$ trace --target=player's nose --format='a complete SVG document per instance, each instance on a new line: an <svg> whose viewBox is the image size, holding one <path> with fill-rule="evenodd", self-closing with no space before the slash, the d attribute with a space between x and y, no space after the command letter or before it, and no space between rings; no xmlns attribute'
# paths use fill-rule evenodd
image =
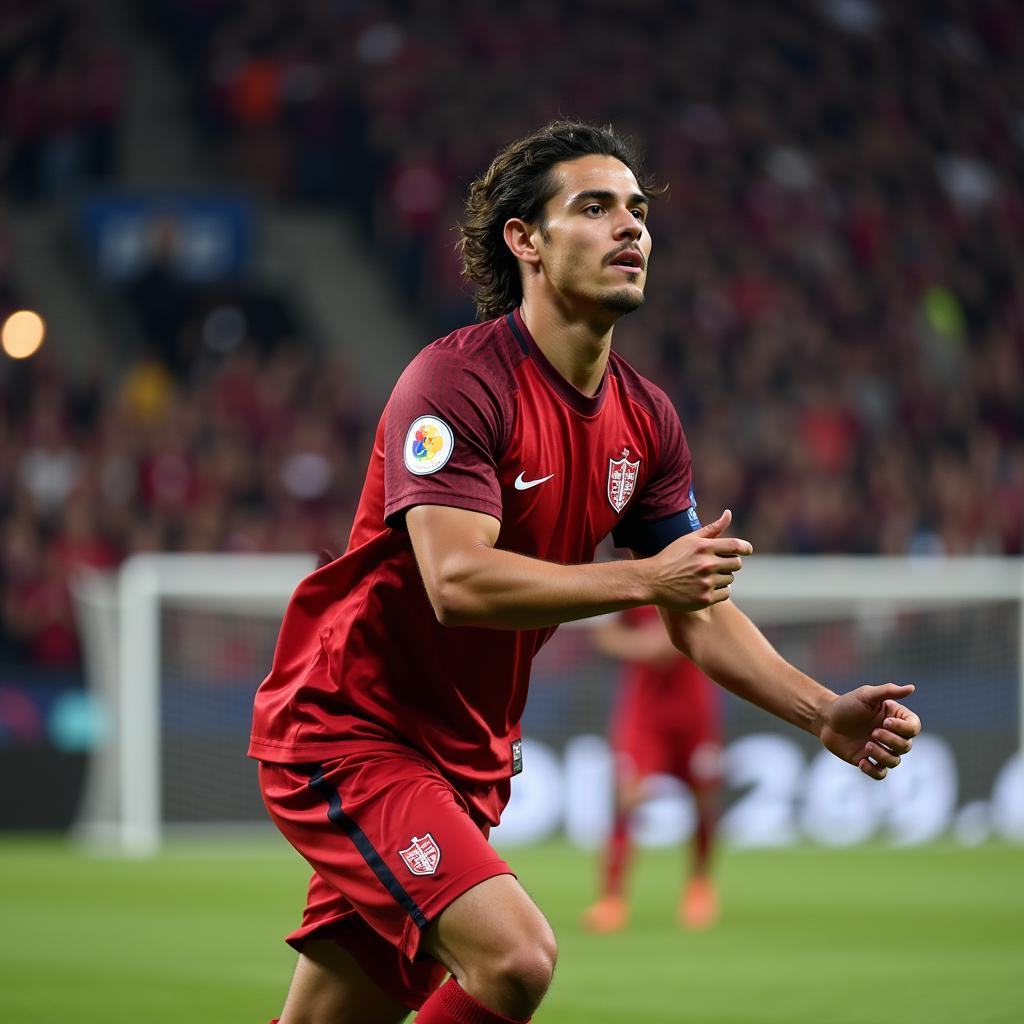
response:
<svg viewBox="0 0 1024 1024"><path fill-rule="evenodd" d="M616 213L615 228L615 237L618 239L631 238L635 240L640 238L643 232L643 225L631 211L623 210Z"/></svg>

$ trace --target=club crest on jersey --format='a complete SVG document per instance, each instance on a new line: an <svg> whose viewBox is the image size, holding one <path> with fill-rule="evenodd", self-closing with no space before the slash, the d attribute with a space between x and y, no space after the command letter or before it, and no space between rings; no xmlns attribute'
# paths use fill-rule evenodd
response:
<svg viewBox="0 0 1024 1024"><path fill-rule="evenodd" d="M434 415L423 415L414 420L407 433L404 446L404 461L407 469L413 474L422 475L434 473L444 466L452 454L454 443L452 430L444 421Z"/></svg>
<svg viewBox="0 0 1024 1024"><path fill-rule="evenodd" d="M411 873L418 876L433 875L437 870L441 857L441 850L431 834L427 832L421 837L413 836L408 847L398 852Z"/></svg>
<svg viewBox="0 0 1024 1024"><path fill-rule="evenodd" d="M607 494L610 504L617 513L621 512L633 493L636 484L640 459L629 461L629 449L623 449L622 457L618 459L609 459L609 469L607 487Z"/></svg>

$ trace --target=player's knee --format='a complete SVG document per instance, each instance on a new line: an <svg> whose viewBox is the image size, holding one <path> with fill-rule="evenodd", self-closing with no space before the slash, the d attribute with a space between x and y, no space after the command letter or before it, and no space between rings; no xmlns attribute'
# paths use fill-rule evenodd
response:
<svg viewBox="0 0 1024 1024"><path fill-rule="evenodd" d="M486 968L491 975L491 986L504 993L509 1003L526 1007L530 1013L541 1001L551 982L557 957L557 945L554 935L546 925L522 936L508 945L501 955L493 960Z"/></svg>

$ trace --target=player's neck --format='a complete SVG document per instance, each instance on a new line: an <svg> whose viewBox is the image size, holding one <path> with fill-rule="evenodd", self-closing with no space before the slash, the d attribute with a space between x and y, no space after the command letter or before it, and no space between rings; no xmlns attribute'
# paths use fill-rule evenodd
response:
<svg viewBox="0 0 1024 1024"><path fill-rule="evenodd" d="M554 306L546 303L531 302L524 299L521 308L522 317L536 344L555 369L571 384L585 395L594 395L600 387L608 360L614 323L593 323L580 319L570 319Z"/></svg>

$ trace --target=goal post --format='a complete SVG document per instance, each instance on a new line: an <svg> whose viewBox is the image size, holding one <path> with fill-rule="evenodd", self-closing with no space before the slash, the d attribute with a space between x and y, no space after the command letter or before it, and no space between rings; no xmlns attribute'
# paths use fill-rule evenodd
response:
<svg viewBox="0 0 1024 1024"><path fill-rule="evenodd" d="M191 612L251 617L265 637L275 636L288 599L298 582L315 567L313 556L294 555L170 554L138 554L126 560L117 574L85 573L74 582L73 591L83 643L88 684L104 706L112 723L109 743L95 754L76 828L86 842L115 846L127 854L147 855L159 848L163 826L163 806L161 697L164 691L162 666L167 642L160 624L163 610L184 607ZM253 694L260 679L251 679Z"/></svg>
<svg viewBox="0 0 1024 1024"><path fill-rule="evenodd" d="M255 785L255 768L245 757L253 692L268 669L285 605L295 586L314 566L313 556L144 554L131 557L115 575L89 573L74 585L89 687L112 721L109 739L95 751L77 826L80 837L140 856L156 851L167 826L235 826L266 822ZM1012 823L1001 832L1024 841L1024 765L1012 755L1024 747L1024 558L755 557L748 559L733 589L736 601L792 662L839 689L890 678L922 683L911 703L921 708L928 737L938 736L928 763L960 772L959 794L978 811L998 788ZM526 769L513 786L513 799L498 834L506 842L528 841L559 830L591 842L606 824L609 778L605 732L618 668L594 653L583 622L563 627L538 658L524 722ZM736 841L766 840L777 819L787 823L777 834L816 839L827 833L832 778L814 759L814 741L730 697L726 717L734 778L728 814ZM753 755L779 757L791 780L789 791L769 793L749 770ZM913 834L932 837L955 824L932 815L933 823ZM876 826L855 828L849 810L842 835L868 836ZM915 751L898 773L910 780ZM775 801L772 813L756 805L761 796Z"/></svg>

